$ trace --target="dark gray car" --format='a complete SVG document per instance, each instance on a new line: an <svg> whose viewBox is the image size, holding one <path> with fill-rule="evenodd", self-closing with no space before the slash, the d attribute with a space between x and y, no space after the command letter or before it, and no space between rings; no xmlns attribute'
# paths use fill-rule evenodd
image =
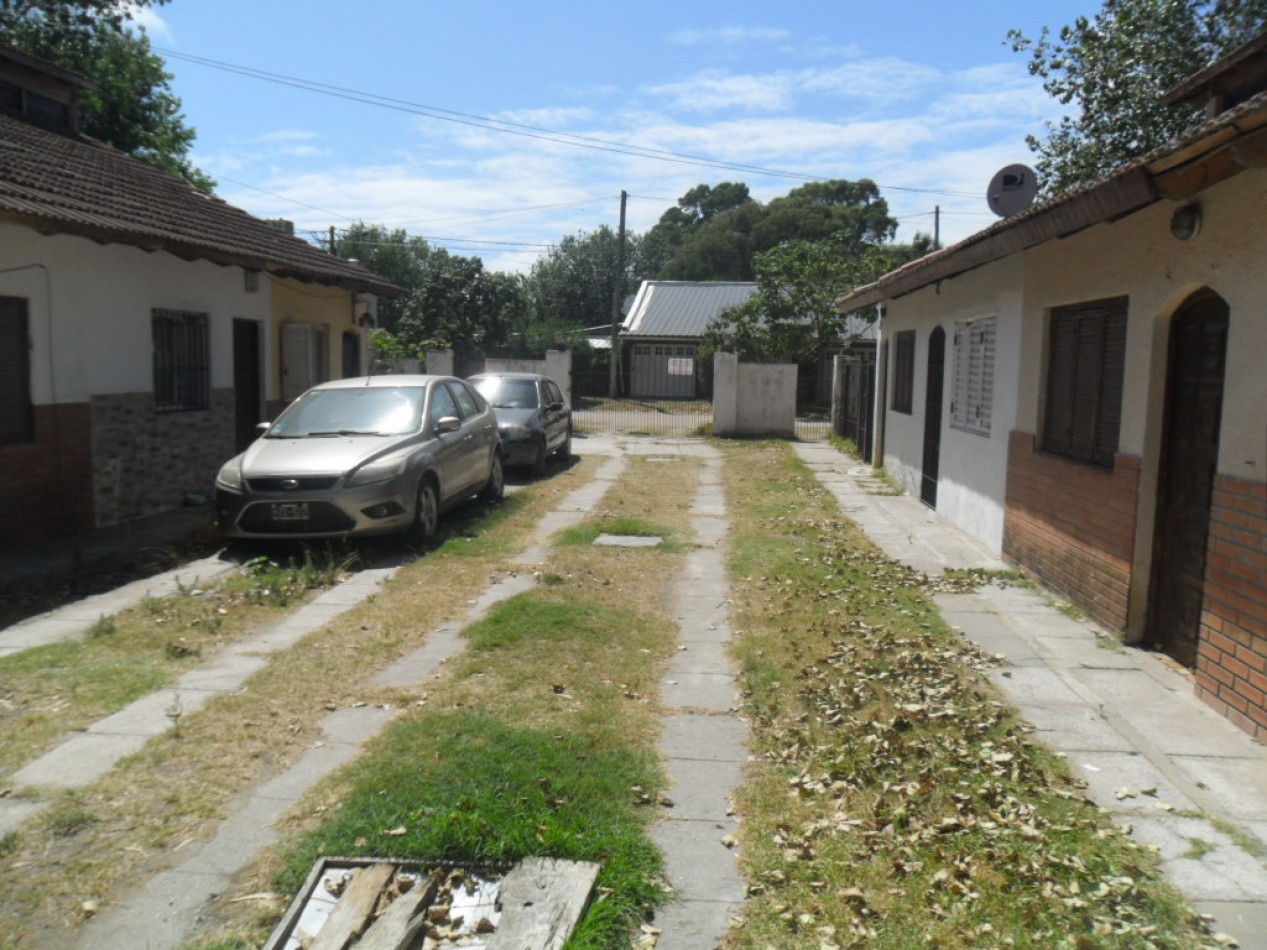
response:
<svg viewBox="0 0 1267 950"><path fill-rule="evenodd" d="M557 383L543 374L504 372L474 375L467 379L493 407L496 412L506 464L510 466L530 466L535 476L544 475L547 457L555 452L561 459L571 455L571 412Z"/></svg>
<svg viewBox="0 0 1267 950"><path fill-rule="evenodd" d="M216 478L216 505L222 532L236 538L304 538L362 536L408 531L424 538L434 534L440 513L477 492L488 500L499 500L504 492L503 460L495 413L479 393L456 377L401 375L346 379L317 385L298 398L241 454L226 462Z"/></svg>

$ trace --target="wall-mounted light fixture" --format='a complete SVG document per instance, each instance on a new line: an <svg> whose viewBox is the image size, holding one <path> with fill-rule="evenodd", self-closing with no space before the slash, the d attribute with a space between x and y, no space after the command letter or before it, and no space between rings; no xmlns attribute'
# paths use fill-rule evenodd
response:
<svg viewBox="0 0 1267 950"><path fill-rule="evenodd" d="M1200 205L1193 203L1181 206L1173 212L1170 223L1170 231L1175 238L1182 241L1187 241L1197 236L1201 228L1202 220Z"/></svg>

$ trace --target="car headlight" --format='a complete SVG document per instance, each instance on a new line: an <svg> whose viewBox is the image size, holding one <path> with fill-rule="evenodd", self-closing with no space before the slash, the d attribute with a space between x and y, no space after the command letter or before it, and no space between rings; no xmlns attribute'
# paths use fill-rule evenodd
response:
<svg viewBox="0 0 1267 950"><path fill-rule="evenodd" d="M500 429L501 435L506 441L518 441L528 439L532 437L533 433L531 428L522 424L513 424L504 426Z"/></svg>
<svg viewBox="0 0 1267 950"><path fill-rule="evenodd" d="M241 492L243 485L243 480L241 468L243 457L239 455L231 459L220 468L215 480L215 487L234 492Z"/></svg>
<svg viewBox="0 0 1267 950"><path fill-rule="evenodd" d="M407 456L400 455L376 460L368 463L352 473L347 482L349 487L375 483L389 480L398 476L404 472L407 462Z"/></svg>

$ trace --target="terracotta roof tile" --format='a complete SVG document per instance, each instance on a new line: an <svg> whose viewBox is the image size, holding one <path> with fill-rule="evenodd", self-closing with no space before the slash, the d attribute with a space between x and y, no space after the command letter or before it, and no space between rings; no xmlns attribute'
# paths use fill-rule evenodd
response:
<svg viewBox="0 0 1267 950"><path fill-rule="evenodd" d="M0 115L0 221L25 225L44 233L74 234L104 243L116 243L169 252L180 257L262 270L273 274L392 296L403 294L404 290L381 279L356 262L338 258L215 197L204 195L183 179L162 172L133 157L92 140L50 132L11 116Z"/></svg>

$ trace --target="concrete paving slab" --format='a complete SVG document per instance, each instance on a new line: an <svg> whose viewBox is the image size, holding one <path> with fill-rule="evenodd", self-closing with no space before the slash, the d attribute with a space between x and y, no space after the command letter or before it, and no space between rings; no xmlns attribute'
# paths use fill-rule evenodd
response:
<svg viewBox="0 0 1267 950"><path fill-rule="evenodd" d="M661 546L664 538L657 536L614 535L601 533L591 543L596 546L603 546L627 548L649 548Z"/></svg>
<svg viewBox="0 0 1267 950"><path fill-rule="evenodd" d="M1054 671L1047 666L1039 667L1019 667L997 672L999 685L1006 691L1012 701L1021 705L1022 711L1030 706L1045 705L1050 703L1086 705L1084 700Z"/></svg>
<svg viewBox="0 0 1267 950"><path fill-rule="evenodd" d="M1136 751L1135 744L1115 729L1102 717L1082 703L1061 703L1023 709L1023 716L1036 728L1032 737L1054 751L1064 751L1072 758L1088 751L1108 751L1127 752ZM1017 699L1009 696L1009 701L1017 706Z"/></svg>
<svg viewBox="0 0 1267 950"><path fill-rule="evenodd" d="M395 715L394 710L371 706L362 706L340 709L331 713L322 720L322 732L330 743L358 744L364 742L381 730Z"/></svg>
<svg viewBox="0 0 1267 950"><path fill-rule="evenodd" d="M742 902L695 900L680 900L658 909L654 923L662 931L655 945L656 950L714 950L727 930L737 923L737 919L743 908Z"/></svg>
<svg viewBox="0 0 1267 950"><path fill-rule="evenodd" d="M660 688L663 701L668 708L697 709L724 712L734 708L739 700L733 678L728 674L687 673L661 679Z"/></svg>
<svg viewBox="0 0 1267 950"><path fill-rule="evenodd" d="M80 734L71 737L52 750L13 774L10 778L14 785L54 788L80 788L91 784L111 770L118 761L141 750L151 737L147 735L99 735Z"/></svg>
<svg viewBox="0 0 1267 950"><path fill-rule="evenodd" d="M679 649L669 660L668 673L670 677L688 673L707 673L731 676L733 667L724 642L720 640L693 640L682 644L683 649Z"/></svg>
<svg viewBox="0 0 1267 950"><path fill-rule="evenodd" d="M460 634L461 623L451 622L441 626L428 635L422 647L402 657L368 680L371 685L389 687L405 687L417 685L430 676L446 661L459 652L463 644Z"/></svg>
<svg viewBox="0 0 1267 950"><path fill-rule="evenodd" d="M723 837L737 835L738 825L736 821L697 821L669 818L657 822L650 828L650 838L663 851L668 879L677 893L687 899L706 897L710 900L736 902L743 901L746 885L738 870L735 853L723 843Z"/></svg>
<svg viewBox="0 0 1267 950"><path fill-rule="evenodd" d="M1153 677L1139 668L1120 670L1080 670L1074 674L1079 682L1085 683L1105 705L1162 753L1172 755L1238 755L1246 748L1243 736L1226 728L1229 724L1210 709L1190 695L1170 695L1158 689Z"/></svg>
<svg viewBox="0 0 1267 950"><path fill-rule="evenodd" d="M1168 880L1179 888L1190 900L1245 901L1267 902L1267 873L1259 863L1237 847L1221 847L1199 858L1180 858L1165 862L1164 871Z"/></svg>
<svg viewBox="0 0 1267 950"><path fill-rule="evenodd" d="M670 758L666 766L671 780L668 793L675 805L664 815L674 820L725 821L730 819L731 806L729 798L739 783L741 775L741 765L738 761L715 759L709 760Z"/></svg>
<svg viewBox="0 0 1267 950"><path fill-rule="evenodd" d="M220 653L205 665L190 670L183 674L174 688L179 692L202 691L228 692L237 688L249 677L267 665L267 659L259 655Z"/></svg>
<svg viewBox="0 0 1267 950"><path fill-rule="evenodd" d="M746 761L747 753L744 745L748 732L746 724L730 715L674 714L664 719L659 749L664 756L671 758L688 758L702 760Z"/></svg>
<svg viewBox="0 0 1267 950"><path fill-rule="evenodd" d="M1230 838L1215 828L1203 817L1192 817L1170 814L1126 815L1115 816L1118 823L1131 825L1131 838L1143 846L1154 848L1163 861L1175 860L1191 855L1197 847L1204 851L1206 846L1225 847L1234 844Z"/></svg>
<svg viewBox="0 0 1267 950"><path fill-rule="evenodd" d="M1051 602L1044 594L1024 586L991 584L982 588L981 596L988 600L998 611L1010 616L1031 614L1048 615L1054 612ZM1057 617L1077 627L1077 622L1056 612Z"/></svg>
<svg viewBox="0 0 1267 950"><path fill-rule="evenodd" d="M981 612L942 611L943 619L958 630L965 638L986 652L1004 657L1009 664L1017 666L1040 664L1044 662L1026 640L1019 636L1014 629L994 613Z"/></svg>
<svg viewBox="0 0 1267 950"><path fill-rule="evenodd" d="M1188 789L1173 780L1147 757L1139 752L1099 752L1085 751L1069 758L1070 765L1087 783L1087 793L1098 805L1113 811L1150 814L1160 810L1159 806L1165 804L1179 811L1199 811L1199 805L1188 793ZM1139 792L1147 788L1157 788L1157 795L1140 794L1133 798L1117 799L1116 794L1124 788Z"/></svg>
<svg viewBox="0 0 1267 950"><path fill-rule="evenodd" d="M142 697L117 712L90 725L85 732L91 735L116 735L157 736L169 731L174 726L174 720L168 713L173 710L179 710L181 716L189 715L201 709L216 693L204 690L188 690L165 689Z"/></svg>
<svg viewBox="0 0 1267 950"><path fill-rule="evenodd" d="M1228 933L1236 938L1239 950L1267 950L1267 905L1260 903L1251 903L1231 901L1198 901L1194 908L1199 912L1215 917L1218 932Z"/></svg>
<svg viewBox="0 0 1267 950"><path fill-rule="evenodd" d="M1224 812L1233 818L1267 823L1267 798L1262 793L1267 787L1267 762L1258 757L1228 757L1214 754L1197 756L1172 755L1171 759L1194 781L1201 781L1209 795L1216 799Z"/></svg>
<svg viewBox="0 0 1267 950"><path fill-rule="evenodd" d="M227 876L210 872L199 873L181 870L164 872L150 878L143 886L138 898L123 906L109 908L82 928L76 945L84 950L135 950L139 947L152 950L179 946L198 909L227 888L231 880Z"/></svg>
<svg viewBox="0 0 1267 950"><path fill-rule="evenodd" d="M234 803L230 810L230 816L216 828L215 836L186 861L183 867L201 868L206 872L225 875L234 875L249 865L261 849L273 843L279 838L273 824L293 806L295 799L279 797L268 798L258 794L246 797Z"/></svg>

